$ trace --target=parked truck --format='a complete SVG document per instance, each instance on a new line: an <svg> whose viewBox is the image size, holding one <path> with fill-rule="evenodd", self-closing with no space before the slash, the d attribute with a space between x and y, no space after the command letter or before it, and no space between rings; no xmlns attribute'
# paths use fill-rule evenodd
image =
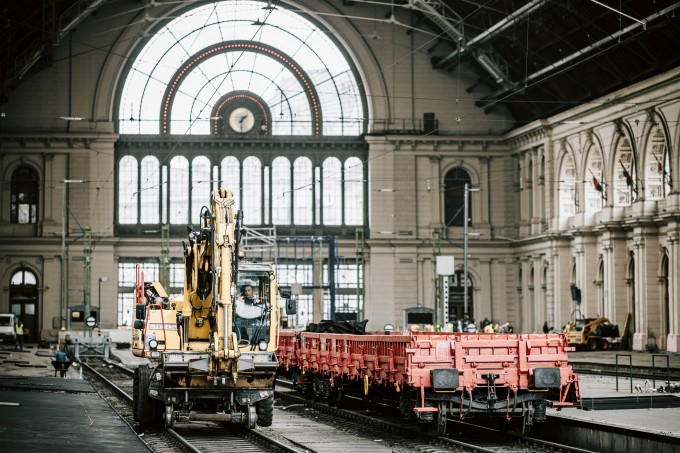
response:
<svg viewBox="0 0 680 453"><path fill-rule="evenodd" d="M570 346L574 346L578 348L584 348L591 351L598 350L606 350L615 345L620 341L620 335L618 325L611 324L610 320L605 317L599 317L597 318L581 318L569 323L565 326L565 332Z"/></svg>
<svg viewBox="0 0 680 453"><path fill-rule="evenodd" d="M178 421L210 421L242 424L250 428L272 425L274 382L278 362L275 354L278 338L279 319L278 300L280 295L272 265L239 261L239 239L242 229L242 214L235 210L232 193L223 188L212 193L211 206L201 209L200 230L190 230L188 240L184 245L184 290L181 297L170 298L160 282L146 282L138 267L135 291L135 320L132 335L133 355L150 359L151 366L140 366L134 371L134 418L143 426L151 429L170 428ZM251 296L243 296L251 290Z"/></svg>
<svg viewBox="0 0 680 453"><path fill-rule="evenodd" d="M16 338L15 319L15 315L12 313L0 313L0 342L15 343Z"/></svg>

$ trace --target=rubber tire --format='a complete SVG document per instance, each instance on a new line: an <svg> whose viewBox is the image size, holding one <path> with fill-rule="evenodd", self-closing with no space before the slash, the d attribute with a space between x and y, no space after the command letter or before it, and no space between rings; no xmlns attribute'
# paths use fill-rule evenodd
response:
<svg viewBox="0 0 680 453"><path fill-rule="evenodd" d="M135 368L134 372L133 383L133 417L135 421L139 422L138 412L137 408L139 396L139 370Z"/></svg>
<svg viewBox="0 0 680 453"><path fill-rule="evenodd" d="M267 427L272 425L273 419L273 415L274 397L273 395L265 399L261 400L256 403L257 423L258 426Z"/></svg>
<svg viewBox="0 0 680 453"><path fill-rule="evenodd" d="M148 389L152 370L146 366L140 366L135 371L135 388L137 397L134 403L138 421L142 427L157 431L163 427L164 423L163 415L164 411L164 407L161 402L148 396Z"/></svg>

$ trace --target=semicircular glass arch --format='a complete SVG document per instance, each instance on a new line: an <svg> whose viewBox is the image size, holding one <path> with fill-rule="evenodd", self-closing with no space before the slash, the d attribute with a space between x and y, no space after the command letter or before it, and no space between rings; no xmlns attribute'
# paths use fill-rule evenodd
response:
<svg viewBox="0 0 680 453"><path fill-rule="evenodd" d="M193 8L166 23L152 35L129 66L118 102L118 128L120 134L154 134L165 133L199 135L210 134L210 115L216 101L233 91L249 91L265 100L272 113L271 135L317 135L336 136L359 135L365 130L364 93L354 66L330 31L302 15L279 5L273 10L263 9L265 2L226 0ZM171 123L163 130L163 115L171 116ZM170 88L175 90L169 106L167 93ZM183 71L180 85L174 85L177 75ZM315 124L315 118L322 119L322 124ZM213 50L219 47L224 48L219 52Z"/></svg>

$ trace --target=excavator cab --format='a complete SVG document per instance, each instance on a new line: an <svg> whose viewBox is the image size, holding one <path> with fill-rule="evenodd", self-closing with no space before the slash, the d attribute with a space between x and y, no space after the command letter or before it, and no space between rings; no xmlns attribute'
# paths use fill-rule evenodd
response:
<svg viewBox="0 0 680 453"><path fill-rule="evenodd" d="M276 347L276 332L277 322L272 322L272 318L277 316L277 313L272 313L273 307L276 307L275 299L276 289L273 271L270 265L253 263L242 263L239 267L237 285L238 293L234 301L234 328L240 350L259 351L274 351Z"/></svg>

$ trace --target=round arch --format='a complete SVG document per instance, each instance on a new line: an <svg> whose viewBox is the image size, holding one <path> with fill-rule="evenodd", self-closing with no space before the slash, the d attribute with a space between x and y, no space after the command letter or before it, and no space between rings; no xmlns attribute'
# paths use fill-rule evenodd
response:
<svg viewBox="0 0 680 453"><path fill-rule="evenodd" d="M366 87L348 49L329 28L312 14L287 8L285 3L262 18L263 2L252 0L240 1L236 10L234 2L227 0L191 6L172 10L173 18L158 22L146 31L151 35L125 54L130 54L129 63L121 70L113 115L121 134L156 134L161 131L159 115L192 103L207 111L201 121L210 122L209 115L215 101L233 90L249 90L267 101L270 108L284 102L293 102L290 116L276 121L300 123L307 120L304 112L320 111L315 117L324 120L321 135L359 135L365 131L368 123ZM282 60L298 62L293 69L289 64L283 72L277 67L269 70L269 76L259 81L258 89L243 85L252 82L233 76L242 70L267 71L264 57L258 58L254 48L268 47L279 54L289 56ZM217 56L212 67L203 65L188 72L186 67L201 50L225 43L224 37L230 38L226 42L241 43L232 56ZM166 105L162 92L177 86L171 75L179 73L189 78L181 85L186 86L190 78L195 87L210 86L210 90L190 92L184 99L174 99L172 105ZM301 101L296 85L309 94L312 87L319 99ZM227 68L224 78L218 83L207 75L219 69ZM292 85L286 81L299 79L301 74L307 74L307 81ZM295 128L293 135L311 135L303 128ZM203 134L203 128L188 128L188 134ZM199 116L189 111L192 124Z"/></svg>
<svg viewBox="0 0 680 453"><path fill-rule="evenodd" d="M555 195L556 199L554 205L558 207L557 212L559 219L565 219L576 214L576 201L577 197L576 190L576 162L568 144L560 152L560 157L557 161L556 173L558 176L558 189Z"/></svg>
<svg viewBox="0 0 680 453"><path fill-rule="evenodd" d="M644 196L646 200L655 200L663 198L671 192L671 183L672 154L670 136L666 122L659 112L653 109L647 112L649 120L644 126L639 153L640 173L644 181Z"/></svg>
<svg viewBox="0 0 680 453"><path fill-rule="evenodd" d="M581 179L585 185L583 197L585 202L584 211L589 212L601 210L607 199L607 195L605 191L606 182L605 181L605 170L606 166L605 157L599 140L594 140L590 145L586 151L586 157L583 163L584 167Z"/></svg>

